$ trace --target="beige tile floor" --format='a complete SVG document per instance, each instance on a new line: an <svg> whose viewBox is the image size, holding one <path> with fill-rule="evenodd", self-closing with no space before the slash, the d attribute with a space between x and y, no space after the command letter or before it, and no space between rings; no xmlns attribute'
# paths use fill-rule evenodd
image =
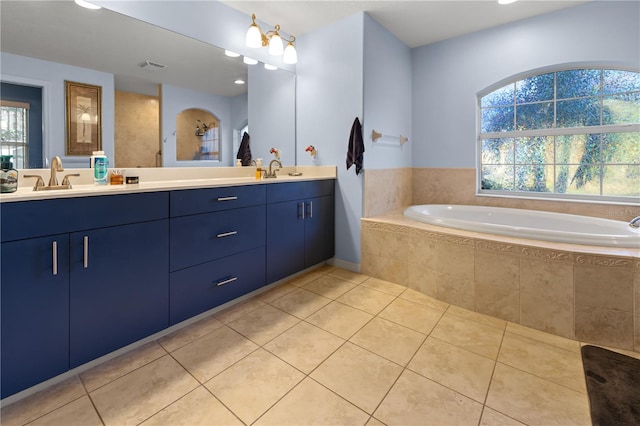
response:
<svg viewBox="0 0 640 426"><path fill-rule="evenodd" d="M530 424L587 425L591 423L580 354L580 343L449 305L402 286L327 265L209 317L2 409L0 421L3 426L16 425L264 425L513 425Z"/></svg>

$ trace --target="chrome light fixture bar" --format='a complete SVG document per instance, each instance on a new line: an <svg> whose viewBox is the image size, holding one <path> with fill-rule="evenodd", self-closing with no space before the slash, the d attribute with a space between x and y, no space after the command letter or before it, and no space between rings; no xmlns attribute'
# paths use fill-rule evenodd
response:
<svg viewBox="0 0 640 426"><path fill-rule="evenodd" d="M280 25L276 25L274 29L263 33L260 27L255 21L256 15L252 13L252 23L249 28L246 35L246 45L251 48L268 47L268 51L270 55L277 56L283 55L283 62L287 64L293 64L297 63L297 53L294 45L295 37L293 36L289 39L282 37L279 32L280 30ZM283 45L283 40L287 42L286 48Z"/></svg>

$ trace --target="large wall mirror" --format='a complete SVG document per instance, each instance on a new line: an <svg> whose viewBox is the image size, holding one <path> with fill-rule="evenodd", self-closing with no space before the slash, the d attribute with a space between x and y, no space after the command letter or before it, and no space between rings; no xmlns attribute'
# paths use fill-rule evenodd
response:
<svg viewBox="0 0 640 426"><path fill-rule="evenodd" d="M56 97L57 87L68 80L101 85L103 92L103 139L107 153L111 149L113 166L121 168L165 166L233 166L243 130L248 130L253 158L269 158L272 146L280 150L284 164L295 165L295 73L283 70L266 70L261 62L253 66L244 65L241 58L226 57L223 49L106 9L92 11L81 8L70 1L4 1L0 2L3 63L2 79L12 83L24 81L26 85L38 85L39 80ZM196 155L193 147L212 134L209 130L196 137L197 129L212 123L209 118L188 117L180 119L182 112L195 109L203 111L216 119L217 155ZM25 58L32 58L48 62L39 75ZM59 111L54 107L48 113L54 130L59 120ZM67 157L67 166L84 166L86 159ZM179 148L181 133L189 133L185 143L193 153ZM57 155L56 148L45 148L44 156ZM60 137L54 134L50 143L57 144ZM245 80L245 84L234 84L237 79ZM179 124L190 131L178 131Z"/></svg>

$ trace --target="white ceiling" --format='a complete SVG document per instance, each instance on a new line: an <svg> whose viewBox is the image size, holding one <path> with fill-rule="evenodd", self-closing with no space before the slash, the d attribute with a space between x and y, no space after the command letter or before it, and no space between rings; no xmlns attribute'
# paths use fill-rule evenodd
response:
<svg viewBox="0 0 640 426"><path fill-rule="evenodd" d="M233 0L221 2L248 15L255 13L260 21L281 25L282 30L295 36L299 36L333 22L361 11L366 12L407 45L412 48L539 15L580 4L591 0L574 0L570 1L550 0L522 0L509 5L499 5L497 0L466 0L352 1L324 0L290 1L254 1Z"/></svg>
<svg viewBox="0 0 640 426"><path fill-rule="evenodd" d="M0 0L0 47L2 51L111 73L115 75L116 89L151 94L157 93L157 84L164 83L221 95L232 96L245 92L247 87L232 84L233 79L246 76L246 66L238 59L233 60L220 54L221 50L201 42L104 9L92 11L76 6L72 0L54 1L18 1ZM266 1L224 1L222 2L249 15L254 12L260 21L281 25L282 31L298 37L330 23L364 10L411 48L579 4L589 0L560 1L524 0L505 6L498 5L496 0L400 1ZM142 69L138 66L144 59L168 65L167 69L153 73ZM153 7L152 2L144 0L149 7Z"/></svg>

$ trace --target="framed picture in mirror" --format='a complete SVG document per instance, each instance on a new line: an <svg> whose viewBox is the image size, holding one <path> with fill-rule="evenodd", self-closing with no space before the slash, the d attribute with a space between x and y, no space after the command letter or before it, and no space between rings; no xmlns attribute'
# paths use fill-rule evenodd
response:
<svg viewBox="0 0 640 426"><path fill-rule="evenodd" d="M93 151L102 150L101 107L101 96L102 88L98 86L69 81L65 81L66 107L66 156L90 156Z"/></svg>

